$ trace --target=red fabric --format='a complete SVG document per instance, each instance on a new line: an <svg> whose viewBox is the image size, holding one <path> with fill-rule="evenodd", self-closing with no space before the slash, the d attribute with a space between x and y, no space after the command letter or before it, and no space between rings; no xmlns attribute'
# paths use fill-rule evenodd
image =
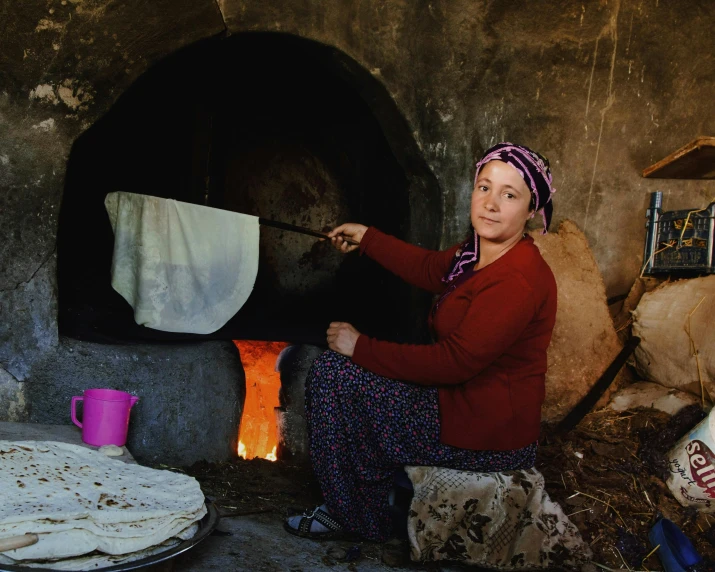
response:
<svg viewBox="0 0 715 572"><path fill-rule="evenodd" d="M377 340L361 334L358 339L352 359L356 364L385 377L439 387L442 442L457 447L481 450L506 450L524 447L538 438L547 364L547 351L555 321L556 309L556 284L552 273L530 237L526 237L496 261L471 275L430 314L430 323L437 340L434 344L424 345L401 344ZM434 293L442 292L446 286L440 281L449 268L458 246L439 252L412 246L371 227L361 240L360 251L410 283Z"/></svg>

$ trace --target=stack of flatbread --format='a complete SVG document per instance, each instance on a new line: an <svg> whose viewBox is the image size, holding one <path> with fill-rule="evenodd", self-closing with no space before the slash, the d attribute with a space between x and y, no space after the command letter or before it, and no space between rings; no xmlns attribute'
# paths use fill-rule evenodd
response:
<svg viewBox="0 0 715 572"><path fill-rule="evenodd" d="M57 442L19 441L0 441L0 539L31 533L39 535L39 541L31 546L0 553L0 563L70 570L87 570L139 558L167 548L183 539L191 538L198 529L197 523L206 513L204 497L197 481L189 476L126 463L110 458L99 452L83 447Z"/></svg>

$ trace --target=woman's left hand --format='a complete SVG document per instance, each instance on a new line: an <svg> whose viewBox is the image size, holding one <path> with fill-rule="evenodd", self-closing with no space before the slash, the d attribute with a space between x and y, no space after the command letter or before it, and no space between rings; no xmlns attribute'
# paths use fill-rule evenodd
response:
<svg viewBox="0 0 715 572"><path fill-rule="evenodd" d="M330 349L348 357L352 357L357 340L360 334L351 324L343 322L331 322L327 332L327 341Z"/></svg>

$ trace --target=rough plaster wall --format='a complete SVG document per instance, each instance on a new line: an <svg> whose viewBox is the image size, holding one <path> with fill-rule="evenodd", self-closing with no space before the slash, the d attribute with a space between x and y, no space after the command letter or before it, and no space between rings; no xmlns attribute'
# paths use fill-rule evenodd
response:
<svg viewBox="0 0 715 572"><path fill-rule="evenodd" d="M349 54L383 81L414 129L414 135L441 184L445 207L443 245L456 241L464 232L474 158L490 145L505 138L532 146L550 157L555 177L555 222L568 217L585 231L610 295L627 292L641 265L644 217L649 191L664 190L666 209L704 206L715 194L715 183L644 180L639 176L643 169L699 135L715 133L715 68L713 35L709 32L715 13L715 4L707 1L593 0L582 2L516 2L453 0L409 2L354 1L339 10L317 0L251 2L247 0L219 0L230 32L265 29L292 33L332 44Z"/></svg>
<svg viewBox="0 0 715 572"><path fill-rule="evenodd" d="M0 94L0 365L21 382L28 377L33 357L51 347L57 342L56 321L55 233L66 158L70 145L58 126L59 119L52 117L53 113L41 109L17 110L6 91Z"/></svg>
<svg viewBox="0 0 715 572"><path fill-rule="evenodd" d="M444 206L443 245L456 240L465 229L473 160L491 143L506 138L533 146L552 159L557 190L555 223L567 216L585 230L610 295L627 291L641 264L644 212L650 191L664 190L666 209L702 206L715 194L714 183L643 180L640 171L698 135L715 134L715 65L711 24L715 15L715 3L704 0L587 0L581 3L555 2L444 0L406 2L402 0L351 0L339 4L314 0L218 0L169 1L51 0L47 2L5 3L0 21L0 365L19 381L31 380L32 365L57 344L54 243L64 167L72 141L110 107L125 88L159 58L200 39L222 33L227 25L232 33L254 30L288 32L337 46L384 84L411 126L415 138L442 187Z"/></svg>

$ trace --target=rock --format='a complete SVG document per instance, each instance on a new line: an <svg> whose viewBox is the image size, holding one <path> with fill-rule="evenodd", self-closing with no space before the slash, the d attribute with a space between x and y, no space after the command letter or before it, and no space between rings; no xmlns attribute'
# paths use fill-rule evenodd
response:
<svg viewBox="0 0 715 572"><path fill-rule="evenodd" d="M548 353L548 368L546 378L546 396L542 411L542 419L547 422L557 422L567 414L587 393L620 351L621 346L608 310L604 283L585 236L572 221L561 222L557 232L541 235L538 230L531 233L544 258L550 266L556 279L558 290L558 307L555 327ZM604 403L617 385L615 382L606 392L600 403Z"/></svg>

